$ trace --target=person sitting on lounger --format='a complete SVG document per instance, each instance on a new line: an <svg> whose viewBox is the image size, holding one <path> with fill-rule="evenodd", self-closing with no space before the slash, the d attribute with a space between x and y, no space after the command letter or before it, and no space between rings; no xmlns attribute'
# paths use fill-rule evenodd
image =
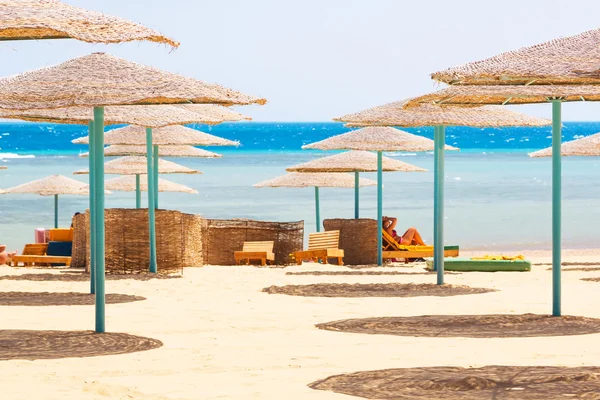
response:
<svg viewBox="0 0 600 400"><path fill-rule="evenodd" d="M383 229L391 236L400 244L407 245L419 245L424 246L425 244L420 234L416 228L412 227L408 228L405 233L401 236L398 235L394 228L396 227L397 223L397 218L384 216L382 220L383 222Z"/></svg>

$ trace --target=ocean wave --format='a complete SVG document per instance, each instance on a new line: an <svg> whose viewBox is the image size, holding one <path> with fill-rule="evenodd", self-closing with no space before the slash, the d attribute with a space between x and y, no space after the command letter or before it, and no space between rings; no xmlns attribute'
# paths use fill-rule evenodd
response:
<svg viewBox="0 0 600 400"><path fill-rule="evenodd" d="M35 158L35 155L21 155L13 153L0 153L0 159L11 159L30 158Z"/></svg>

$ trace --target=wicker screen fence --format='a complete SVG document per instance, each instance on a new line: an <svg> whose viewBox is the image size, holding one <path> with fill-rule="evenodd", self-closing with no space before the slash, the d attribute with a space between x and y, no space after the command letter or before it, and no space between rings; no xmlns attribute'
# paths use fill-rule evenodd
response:
<svg viewBox="0 0 600 400"><path fill-rule="evenodd" d="M375 264L377 261L377 221L373 219L324 219L323 224L326 231L333 230L340 230L340 242L339 247L344 250L344 264L349 265L358 265Z"/></svg>

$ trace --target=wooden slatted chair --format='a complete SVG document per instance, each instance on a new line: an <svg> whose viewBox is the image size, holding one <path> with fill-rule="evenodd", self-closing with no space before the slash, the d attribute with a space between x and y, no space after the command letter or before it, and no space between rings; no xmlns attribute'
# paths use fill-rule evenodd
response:
<svg viewBox="0 0 600 400"><path fill-rule="evenodd" d="M50 256L46 255L48 244L46 243L40 243L38 244L26 244L21 255L13 255L9 264L14 267L19 266L19 263L23 263L23 266L38 266L52 264L63 264L70 267L71 257L65 256Z"/></svg>
<svg viewBox="0 0 600 400"><path fill-rule="evenodd" d="M329 258L337 258L337 265L343 265L344 250L339 248L339 230L316 233L309 234L309 240L308 249L303 251L297 251L294 253L295 259L298 265L302 264L303 260L307 259L321 261L327 265Z"/></svg>
<svg viewBox="0 0 600 400"><path fill-rule="evenodd" d="M265 266L269 261L274 264L275 256L273 252L274 245L274 241L256 241L254 242L244 242L242 251L235 251L234 254L236 265L240 265L241 260L245 260L247 265L249 265L251 260L259 260L261 266Z"/></svg>
<svg viewBox="0 0 600 400"><path fill-rule="evenodd" d="M404 259L407 264L410 259L430 257L434 257L434 246L404 245L400 244L386 231L382 229L382 237L383 259L400 258ZM444 257L459 257L459 246L444 246Z"/></svg>

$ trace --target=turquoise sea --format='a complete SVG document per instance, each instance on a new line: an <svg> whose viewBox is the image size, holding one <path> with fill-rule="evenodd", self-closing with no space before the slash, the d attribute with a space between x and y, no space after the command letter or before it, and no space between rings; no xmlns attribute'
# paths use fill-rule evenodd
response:
<svg viewBox="0 0 600 400"><path fill-rule="evenodd" d="M550 146L550 128L512 128L502 129L448 128L447 142L461 148L460 153L446 152L446 242L472 249L550 249L551 164L549 159L529 159L527 152ZM220 159L172 159L177 162L202 171L203 175L172 175L165 178L193 187L199 191L198 195L161 193L159 206L216 218L246 218L281 221L304 220L307 233L315 231L313 189L270 188L256 189L251 184L286 173L286 167L332 153L300 150L301 145L347 131L343 125L335 123L236 123L216 126L194 126L199 129L242 142L241 148L211 148L225 156ZM5 188L53 174L61 174L85 181L86 176L73 176L72 172L87 166L87 160L77 156L87 148L71 144L71 140L87 134L85 127L64 125L21 123L0 123L0 165L8 166L9 170L0 170L0 188ZM597 248L600 230L596 223L600 218L600 166L598 157L563 158L563 235L565 248ZM428 243L433 239L433 173L384 173L384 214L398 216L400 229L415 225ZM0 241L15 250L32 241L35 227L51 227L53 221L53 198L31 195L0 195ZM322 188L321 193L322 218L352 218L354 203L352 190ZM60 200L60 224L67 227L73 213L87 209L87 197L63 196ZM600 123L565 122L564 141L600 132ZM433 154L389 153L385 155L432 170ZM376 188L363 188L361 196L361 216L374 218L376 213ZM106 198L106 207L135 207L135 193L114 193ZM409 131L428 137L433 135L432 129L422 128ZM375 180L374 173L362 175Z"/></svg>

